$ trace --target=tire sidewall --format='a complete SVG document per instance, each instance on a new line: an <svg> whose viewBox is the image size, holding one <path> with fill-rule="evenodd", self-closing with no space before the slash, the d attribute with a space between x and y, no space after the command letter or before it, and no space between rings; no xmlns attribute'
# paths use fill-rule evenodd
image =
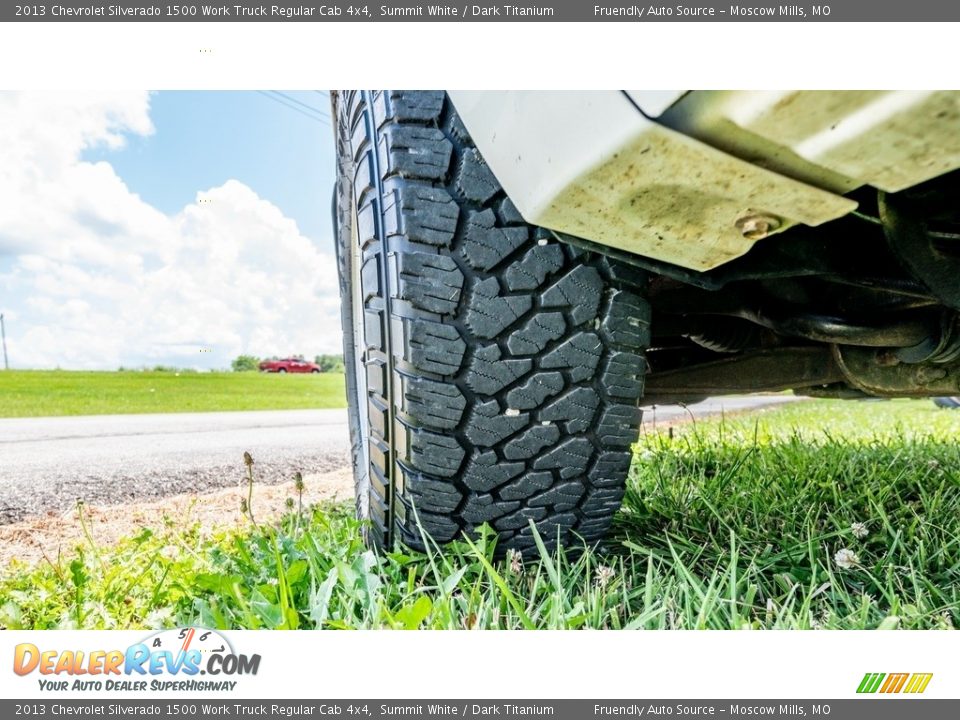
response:
<svg viewBox="0 0 960 720"><path fill-rule="evenodd" d="M355 323L362 323L362 318L357 317L353 302L354 253L353 255L355 204L354 190L350 181L355 171L349 137L337 136L338 169L334 200L335 240L341 298L341 325L343 336L343 352L348 421L355 486L356 513L358 520L364 523L363 530L365 540L371 540L369 524L369 466L363 451L368 431L363 422L360 410L361 396L366 394L362 387L362 380L357 373L359 349L354 342ZM339 110L339 98L335 98L334 111L335 119Z"/></svg>

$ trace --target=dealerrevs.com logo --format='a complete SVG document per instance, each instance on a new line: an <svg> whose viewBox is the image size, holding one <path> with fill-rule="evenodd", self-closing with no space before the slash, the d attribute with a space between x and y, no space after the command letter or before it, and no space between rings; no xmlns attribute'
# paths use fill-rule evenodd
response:
<svg viewBox="0 0 960 720"><path fill-rule="evenodd" d="M13 668L16 675L29 676L36 674L40 689L48 691L97 691L140 692L148 690L199 691L233 691L238 683L233 677L257 675L261 660L260 654L247 655L235 652L230 642L221 634L213 630L191 627L160 632L122 650L107 650L45 649L30 643L22 643L15 646Z"/></svg>

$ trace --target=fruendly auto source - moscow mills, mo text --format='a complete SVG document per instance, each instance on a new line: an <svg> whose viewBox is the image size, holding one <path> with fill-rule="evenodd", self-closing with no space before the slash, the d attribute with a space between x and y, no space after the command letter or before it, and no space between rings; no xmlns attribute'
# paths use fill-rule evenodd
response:
<svg viewBox="0 0 960 720"><path fill-rule="evenodd" d="M677 4L675 5L648 5L610 6L594 5L594 16L600 18L606 17L639 20L645 17L708 18L739 17L743 18L758 17L801 18L815 16L828 17L831 13L830 5L776 5L756 6L734 5L724 8L691 4Z"/></svg>

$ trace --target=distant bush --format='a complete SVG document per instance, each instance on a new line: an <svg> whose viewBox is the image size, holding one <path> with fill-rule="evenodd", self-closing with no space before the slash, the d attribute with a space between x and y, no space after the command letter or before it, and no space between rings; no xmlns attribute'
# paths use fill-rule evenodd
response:
<svg viewBox="0 0 960 720"><path fill-rule="evenodd" d="M177 373L192 372L196 372L196 370L192 368L182 368L174 366L162 365L156 365L150 369L154 372Z"/></svg>
<svg viewBox="0 0 960 720"><path fill-rule="evenodd" d="M160 364L150 367L146 366L134 367L127 367L122 365L118 367L118 372L142 372L171 373L183 374L184 373L197 373L197 368L187 368Z"/></svg>
<svg viewBox="0 0 960 720"><path fill-rule="evenodd" d="M326 354L315 356L314 362L320 366L321 372L344 372L344 363L342 355Z"/></svg>
<svg viewBox="0 0 960 720"><path fill-rule="evenodd" d="M231 362L231 367L234 372L242 372L257 371L260 360L258 357L250 355L240 355Z"/></svg>

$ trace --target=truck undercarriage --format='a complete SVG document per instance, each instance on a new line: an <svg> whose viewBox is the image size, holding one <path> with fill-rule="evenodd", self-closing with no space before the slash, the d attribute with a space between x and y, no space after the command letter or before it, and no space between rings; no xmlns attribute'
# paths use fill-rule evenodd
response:
<svg viewBox="0 0 960 720"><path fill-rule="evenodd" d="M758 243L748 254L717 269L701 273L617 252L620 260L644 268L652 273L648 296L653 310L644 404L694 401L705 396L749 391L794 389L801 394L823 397L902 397L952 395L960 389L960 230L957 203L960 174L956 172L901 193L888 194L864 188L856 192L858 211L818 228L797 227Z"/></svg>

